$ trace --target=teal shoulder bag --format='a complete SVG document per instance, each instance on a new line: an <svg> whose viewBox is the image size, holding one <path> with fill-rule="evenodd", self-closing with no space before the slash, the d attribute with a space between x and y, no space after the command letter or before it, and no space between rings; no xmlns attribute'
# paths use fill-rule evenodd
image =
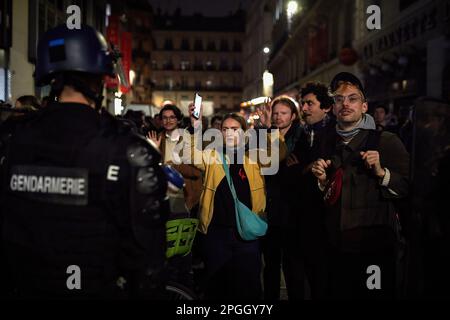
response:
<svg viewBox="0 0 450 320"><path fill-rule="evenodd" d="M232 180L230 176L229 167L222 152L221 154L223 167L235 204L235 208L236 220L237 228L240 235L244 240L255 240L260 237L265 235L267 231L268 226L266 221L258 215L252 211L244 204L238 199Z"/></svg>

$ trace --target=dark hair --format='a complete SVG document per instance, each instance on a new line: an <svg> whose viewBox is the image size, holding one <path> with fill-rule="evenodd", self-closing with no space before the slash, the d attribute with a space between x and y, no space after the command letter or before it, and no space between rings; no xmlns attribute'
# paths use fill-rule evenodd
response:
<svg viewBox="0 0 450 320"><path fill-rule="evenodd" d="M159 114L161 120L163 112L168 111L173 111L178 121L182 120L183 116L180 109L176 106L171 104L166 104L161 110Z"/></svg>
<svg viewBox="0 0 450 320"><path fill-rule="evenodd" d="M143 127L145 123L144 122L143 118L145 115L143 111L128 110L124 116L124 118L131 121L139 128Z"/></svg>
<svg viewBox="0 0 450 320"><path fill-rule="evenodd" d="M82 93L87 99L98 102L94 100L100 97L96 97L90 96L90 92L92 94L101 95L103 88L103 75L98 75L80 72L69 71L65 72L58 73L55 77L54 81L51 83L50 100L53 101L55 97L59 97L63 91L65 86L71 87L78 92Z"/></svg>
<svg viewBox="0 0 450 320"><path fill-rule="evenodd" d="M31 106L37 109L38 109L41 107L39 102L37 98L35 96L31 95L26 95L19 97L17 100L21 105L26 106Z"/></svg>
<svg viewBox="0 0 450 320"><path fill-rule="evenodd" d="M153 123L153 118L150 116L145 116L145 122L144 124L148 131L157 131L157 129Z"/></svg>
<svg viewBox="0 0 450 320"><path fill-rule="evenodd" d="M323 109L327 109L333 106L334 102L332 98L329 94L328 92L328 88L325 84L318 82L309 82L305 84L305 86L301 89L301 93L300 96L303 97L309 94L314 94L319 102L320 102L320 108Z"/></svg>
<svg viewBox="0 0 450 320"><path fill-rule="evenodd" d="M384 110L386 115L387 114L389 113L389 109L384 105L377 105L374 110L378 109L379 108L385 109Z"/></svg>
<svg viewBox="0 0 450 320"><path fill-rule="evenodd" d="M291 112L291 113L296 115L294 122L298 122L299 120L299 113L296 104L293 99L293 98L290 97L285 95L283 95L275 98L272 102L272 112L277 104L281 104L285 105L290 108Z"/></svg>
<svg viewBox="0 0 450 320"><path fill-rule="evenodd" d="M180 123L179 127L184 128L188 128L190 125L191 124L190 117L184 116L182 119L181 123Z"/></svg>
<svg viewBox="0 0 450 320"><path fill-rule="evenodd" d="M228 119L232 119L238 122L241 126L242 130L246 131L247 129L247 123L244 117L237 113L228 113L223 117L221 125L223 125L224 121Z"/></svg>
<svg viewBox="0 0 450 320"><path fill-rule="evenodd" d="M218 121L222 122L222 118L224 118L220 115L216 115L214 116L213 116L210 123L211 123L211 127L214 123L214 122L218 120Z"/></svg>

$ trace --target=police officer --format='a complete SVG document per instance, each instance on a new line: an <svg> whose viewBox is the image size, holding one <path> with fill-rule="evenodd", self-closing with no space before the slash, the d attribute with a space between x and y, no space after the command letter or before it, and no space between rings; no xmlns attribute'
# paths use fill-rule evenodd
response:
<svg viewBox="0 0 450 320"><path fill-rule="evenodd" d="M115 76L115 58L102 35L87 25L73 31L61 26L47 31L39 41L35 77L38 85L51 84L51 103L47 108L18 125L9 142L8 151L2 160L1 238L4 256L0 260L5 271L4 278L8 280L7 292L15 297L99 298L110 297L129 297L150 298L157 288L157 274L165 262L165 224L168 213L168 206L165 200L167 181L159 165L160 155L145 138L137 135L119 120L101 110L104 75Z"/></svg>

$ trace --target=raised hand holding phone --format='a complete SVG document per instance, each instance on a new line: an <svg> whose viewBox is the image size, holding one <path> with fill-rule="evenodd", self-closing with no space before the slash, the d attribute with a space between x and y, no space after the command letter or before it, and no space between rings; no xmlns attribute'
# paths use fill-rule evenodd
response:
<svg viewBox="0 0 450 320"><path fill-rule="evenodd" d="M202 109L202 98L197 92L195 96L194 103L189 104L189 112L191 121L191 125L195 128L196 128L201 125Z"/></svg>
<svg viewBox="0 0 450 320"><path fill-rule="evenodd" d="M196 93L194 101L194 107L193 115L196 119L200 119L201 115L201 111L202 97L197 93Z"/></svg>

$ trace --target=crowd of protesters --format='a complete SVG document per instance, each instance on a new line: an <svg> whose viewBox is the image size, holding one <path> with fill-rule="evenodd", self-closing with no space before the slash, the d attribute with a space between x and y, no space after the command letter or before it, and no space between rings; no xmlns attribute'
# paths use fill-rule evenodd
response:
<svg viewBox="0 0 450 320"><path fill-rule="evenodd" d="M277 160L280 164L276 174L262 176L259 163L247 164L248 145L239 141L244 138L237 132L245 132L249 124L238 114L229 114L221 119L213 118L211 124L223 131L223 153L234 157L229 166L231 185L227 180L224 169L216 164L220 151L202 150L201 163L184 164L201 170L198 176L204 184L195 200L199 204L192 213L200 218L199 254L205 265L205 299L237 299L242 298L275 300L280 299L281 274L284 274L289 300L305 299L308 295L313 299L334 298L391 298L395 297L398 230L398 216L394 206L395 199L406 198L409 188L409 155L399 138L391 133L379 107L374 118L368 114L368 105L363 86L355 76L344 72L336 76L331 85L311 82L304 85L297 100L287 96L278 96L258 111L259 119L254 129L276 130L285 151ZM243 240L237 229L235 207L231 187L235 189L238 199L256 214L265 214L269 229L263 238L250 241ZM372 291L367 285L367 267L377 265L383 273L383 287ZM164 130L170 119L180 121L179 110L171 106L161 110ZM204 125L191 115L191 131ZM160 147L162 136L152 132L149 137ZM179 143L181 132L172 140ZM163 131L163 138L173 137ZM163 158L167 156L167 151L163 151Z"/></svg>
<svg viewBox="0 0 450 320"><path fill-rule="evenodd" d="M173 167L183 176L185 183L183 190L168 192L172 214L199 218L199 227L194 246L194 257L187 258L187 273L192 273L191 265L200 262L205 268L197 288L205 299L251 299L280 300L280 284L284 275L289 300L348 298L392 298L400 296L399 278L404 277L405 269L399 264L402 218L406 214L399 204L410 201L411 179L410 154L413 148L411 107L402 107L397 117L384 103L369 107L364 87L357 77L349 73L339 73L330 83L310 82L303 85L295 98L284 95L276 97L257 110L259 119L252 129L277 134L279 146L275 159L279 164L276 174L264 175L261 170L265 164L251 161L248 154L251 149L245 135L249 125L246 119L239 113L216 115L207 123L205 116L198 119L193 116L193 105L189 106L189 117L184 117L177 105L165 105L155 117L147 117L143 112L130 110L122 116L136 132L144 137L160 151L162 162ZM240 202L267 221L268 227L266 235L254 240L244 240L239 233L236 224L236 201L234 193ZM194 132L200 129L203 134L207 128L219 130L223 138L222 148L208 149L205 142L200 147L192 145L190 156L200 156L201 162L190 162L176 152L177 145L194 141ZM34 96L23 96L18 99L8 118L2 124L2 135L10 131L23 114L45 108L46 103L44 98L41 105ZM436 183L448 186L448 181L438 174L448 172L441 162L436 164L434 174L440 177ZM440 225L440 238L448 239L447 217ZM373 265L380 274L380 278L370 278ZM441 151L441 156L448 158L449 143ZM270 143L266 147L258 145L270 154ZM229 174L225 171L222 161L226 162ZM429 188L442 191L438 188L434 184Z"/></svg>

